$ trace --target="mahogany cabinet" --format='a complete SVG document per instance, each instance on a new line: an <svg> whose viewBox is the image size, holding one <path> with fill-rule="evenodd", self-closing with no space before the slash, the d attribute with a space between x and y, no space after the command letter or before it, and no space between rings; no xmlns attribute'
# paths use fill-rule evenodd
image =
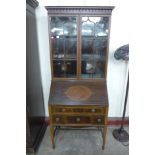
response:
<svg viewBox="0 0 155 155"><path fill-rule="evenodd" d="M102 129L103 147L104 148L106 140L107 121L109 104L108 103L108 97L106 80L107 74L107 67L109 44L110 28L111 12L114 7L110 6L96 7L55 7L47 6L46 8L48 12L49 20L49 32L50 52L51 66L52 80L49 101L49 114L50 122L51 138L54 149L54 133L57 127L96 127Z"/></svg>

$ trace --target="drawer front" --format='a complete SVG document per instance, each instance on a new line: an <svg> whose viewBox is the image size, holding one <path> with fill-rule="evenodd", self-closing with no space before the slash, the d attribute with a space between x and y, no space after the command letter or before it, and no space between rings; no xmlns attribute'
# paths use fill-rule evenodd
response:
<svg viewBox="0 0 155 155"><path fill-rule="evenodd" d="M97 125L104 125L105 121L105 116L94 116L92 119L92 124Z"/></svg>
<svg viewBox="0 0 155 155"><path fill-rule="evenodd" d="M87 116L68 116L67 119L67 124L91 124L91 117Z"/></svg>
<svg viewBox="0 0 155 155"><path fill-rule="evenodd" d="M64 124L64 117L59 115L53 115L52 120L53 124Z"/></svg>
<svg viewBox="0 0 155 155"><path fill-rule="evenodd" d="M54 112L57 113L68 113L72 112L72 108L67 108L69 107L65 108L67 107L54 107Z"/></svg>
<svg viewBox="0 0 155 155"><path fill-rule="evenodd" d="M103 108L88 108L83 110L85 111L83 112L90 113L102 113L103 112Z"/></svg>
<svg viewBox="0 0 155 155"><path fill-rule="evenodd" d="M64 115L53 115L52 120L53 124L60 125L66 124L71 125L79 124L90 125L104 125L105 121L105 116L100 116L102 115L96 116L88 116L76 115L72 116Z"/></svg>
<svg viewBox="0 0 155 155"><path fill-rule="evenodd" d="M54 113L63 113L61 114L65 113L69 114L70 113L76 113L74 114L79 113L82 114L80 113L88 114L86 113L91 114L105 114L106 112L106 107L54 107Z"/></svg>

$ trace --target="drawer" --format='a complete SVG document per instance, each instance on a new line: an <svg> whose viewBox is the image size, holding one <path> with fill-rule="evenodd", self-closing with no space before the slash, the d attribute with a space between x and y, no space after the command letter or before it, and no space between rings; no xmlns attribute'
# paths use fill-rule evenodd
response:
<svg viewBox="0 0 155 155"><path fill-rule="evenodd" d="M52 120L53 124L63 124L64 122L64 117L59 115L53 115Z"/></svg>
<svg viewBox="0 0 155 155"><path fill-rule="evenodd" d="M89 124L96 125L104 125L105 120L104 117L105 116L68 116L66 117L67 123L68 124L81 124L88 125L86 124L91 125Z"/></svg>
<svg viewBox="0 0 155 155"><path fill-rule="evenodd" d="M72 108L64 107L54 107L54 112L57 113L68 113L72 112Z"/></svg>
<svg viewBox="0 0 155 155"><path fill-rule="evenodd" d="M93 116L92 119L92 124L97 125L104 125L105 121L105 116Z"/></svg>
<svg viewBox="0 0 155 155"><path fill-rule="evenodd" d="M67 124L71 125L76 124L81 124L88 125L86 124L91 125L89 124L96 125L104 125L105 121L105 116L100 116L102 115L96 116L88 116L76 115L72 116L66 115L53 115L52 120L53 124L61 125L62 124Z"/></svg>
<svg viewBox="0 0 155 155"><path fill-rule="evenodd" d="M73 112L77 113L75 112L80 113L82 112L83 113L102 113L103 109L102 111L102 108L73 108Z"/></svg>
<svg viewBox="0 0 155 155"><path fill-rule="evenodd" d="M102 113L103 111L103 109L101 108L88 108L84 109L84 112L87 113Z"/></svg>
<svg viewBox="0 0 155 155"><path fill-rule="evenodd" d="M67 124L91 124L91 117L89 116L67 116L66 121L67 119Z"/></svg>
<svg viewBox="0 0 155 155"><path fill-rule="evenodd" d="M54 113L68 113L66 114L72 113L76 113L74 114L79 113L82 114L80 113L88 114L86 113L91 114L105 114L106 112L106 107L54 107L53 110L54 108Z"/></svg>

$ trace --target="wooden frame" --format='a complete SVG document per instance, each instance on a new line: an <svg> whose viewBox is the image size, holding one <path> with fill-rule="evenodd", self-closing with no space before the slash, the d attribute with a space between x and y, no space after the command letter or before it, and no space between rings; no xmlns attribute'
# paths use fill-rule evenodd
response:
<svg viewBox="0 0 155 155"><path fill-rule="evenodd" d="M107 77L107 73L108 53L109 49L110 27L111 13L114 6L88 7L90 6L84 7L79 7L81 6L76 7L70 6L63 7L47 6L46 9L48 10L49 20L49 26L50 24L50 18L56 16L60 17L61 16L69 16L76 17L77 26L77 30L76 65L76 78L62 78L54 77L53 72L53 57L51 44L50 31L49 27L49 32L50 50L52 77L52 83L50 93L48 109L49 108L50 129L51 135L51 141L53 145L53 148L55 148L54 135L57 128L64 127L94 127L101 128L102 134L103 143L102 144L102 148L104 149L106 141L107 124L109 103L108 99L107 86L106 81ZM103 78L81 78L81 68L82 64L81 57L82 41L81 22L83 16L98 17L108 17L108 30L109 32L107 36L107 40L105 54L105 65L103 62L105 74ZM72 98L68 97L68 89L73 88L71 92L71 97L77 97L79 100L75 100ZM85 96L85 94L89 96L87 99L81 100L82 96ZM88 88L83 90L82 87ZM88 89L91 91L86 91Z"/></svg>
<svg viewBox="0 0 155 155"><path fill-rule="evenodd" d="M48 9L49 20L50 22L50 18L56 16L72 16L76 17L77 21L77 48L76 69L76 77L74 78L58 77L54 77L53 70L53 65L52 50L51 39L49 34L50 47L50 52L51 72L52 76L51 74L53 80L81 80L79 79L86 80L99 80L106 79L107 77L107 72L108 54L109 49L110 27L111 13L113 8L115 7L111 6L93 7L86 6L88 7L76 7L70 6L62 7L64 6L59 7L51 6L46 6L47 11ZM105 76L102 78L82 78L81 75L81 37L81 18L82 16L107 17L109 18L109 24L108 28L109 32L108 34L106 56L106 60L104 68L105 72ZM49 33L50 35L50 27L49 29Z"/></svg>

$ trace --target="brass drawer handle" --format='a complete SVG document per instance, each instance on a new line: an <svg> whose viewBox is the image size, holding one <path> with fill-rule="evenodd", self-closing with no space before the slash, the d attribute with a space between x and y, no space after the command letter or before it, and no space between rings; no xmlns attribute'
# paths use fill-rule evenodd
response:
<svg viewBox="0 0 155 155"><path fill-rule="evenodd" d="M98 118L97 121L99 123L101 123L102 119L100 118Z"/></svg>
<svg viewBox="0 0 155 155"><path fill-rule="evenodd" d="M63 108L62 111L63 112L65 112L67 110Z"/></svg>
<svg viewBox="0 0 155 155"><path fill-rule="evenodd" d="M95 111L95 109L93 109L90 111L94 113Z"/></svg>
<svg viewBox="0 0 155 155"><path fill-rule="evenodd" d="M60 120L61 119L57 117L55 120L57 121L55 122L59 122Z"/></svg>
<svg viewBox="0 0 155 155"><path fill-rule="evenodd" d="M76 119L76 122L80 122L80 118L78 116Z"/></svg>

